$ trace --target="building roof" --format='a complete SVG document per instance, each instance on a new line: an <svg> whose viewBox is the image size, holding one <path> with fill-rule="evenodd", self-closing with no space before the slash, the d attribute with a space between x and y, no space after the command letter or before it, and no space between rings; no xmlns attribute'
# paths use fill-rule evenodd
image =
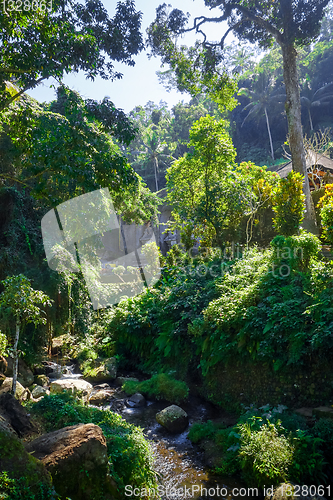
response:
<svg viewBox="0 0 333 500"><path fill-rule="evenodd" d="M320 170L333 174L333 160L328 157L324 154L318 153L312 150L308 150L306 154L307 169L310 171L313 167L317 167L319 171ZM280 177L285 178L291 172L292 168L292 160L284 164L272 167L269 167L268 170L273 171L278 173Z"/></svg>

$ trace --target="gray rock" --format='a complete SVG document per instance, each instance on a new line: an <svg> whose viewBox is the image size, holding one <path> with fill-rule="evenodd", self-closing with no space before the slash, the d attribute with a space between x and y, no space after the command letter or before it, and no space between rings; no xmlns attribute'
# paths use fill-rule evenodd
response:
<svg viewBox="0 0 333 500"><path fill-rule="evenodd" d="M90 397L89 402L90 404L98 406L103 405L109 402L112 396L112 392L111 391L103 390L98 390L97 392L93 393Z"/></svg>
<svg viewBox="0 0 333 500"><path fill-rule="evenodd" d="M50 389L51 394L59 394L64 392L68 392L79 397L83 399L84 402L88 402L90 396L93 389L93 386L88 382L84 380L78 379L60 379L51 382Z"/></svg>
<svg viewBox="0 0 333 500"><path fill-rule="evenodd" d="M34 380L35 384L36 384L43 387L46 386L50 385L50 379L46 375L42 374L34 376Z"/></svg>
<svg viewBox="0 0 333 500"><path fill-rule="evenodd" d="M333 408L329 407L321 406L320 407L314 408L312 412L315 417L318 418L328 418L333 419Z"/></svg>
<svg viewBox="0 0 333 500"><path fill-rule="evenodd" d="M11 377L6 377L1 386L0 387L0 394L9 393L12 391L13 378ZM21 385L19 381L17 381L16 388L16 399L20 400L24 400L28 398L26 398L27 393L27 389L26 389Z"/></svg>
<svg viewBox="0 0 333 500"><path fill-rule="evenodd" d="M104 382L115 379L117 375L116 358L112 357L107 359L102 360L97 358L94 370L94 374L87 377L90 382Z"/></svg>
<svg viewBox="0 0 333 500"><path fill-rule="evenodd" d="M188 425L188 415L183 409L176 405L172 405L167 407L160 412L156 414L156 419L159 424L163 426L168 430L173 433L179 433L185 430Z"/></svg>
<svg viewBox="0 0 333 500"><path fill-rule="evenodd" d="M108 390L110 389L110 385L106 383L102 383L94 386L94 390Z"/></svg>
<svg viewBox="0 0 333 500"><path fill-rule="evenodd" d="M146 402L146 401L143 395L139 393L136 393L128 398L126 401L126 405L129 407L136 408L145 406Z"/></svg>
<svg viewBox="0 0 333 500"><path fill-rule="evenodd" d="M42 387L37 385L34 389L33 389L31 394L34 399L37 399L50 393L46 388Z"/></svg>

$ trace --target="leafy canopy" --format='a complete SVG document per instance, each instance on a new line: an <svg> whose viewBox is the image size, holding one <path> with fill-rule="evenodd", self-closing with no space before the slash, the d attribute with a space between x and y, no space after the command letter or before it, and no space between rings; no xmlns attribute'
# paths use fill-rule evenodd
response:
<svg viewBox="0 0 333 500"><path fill-rule="evenodd" d="M136 11L133 0L118 1L114 17L110 18L105 8L100 0L88 0L84 3L66 0L53 0L52 11L32 10L12 11L7 16L2 9L0 13L0 109L7 107L17 96L39 84L42 80L52 77L61 80L66 73L84 71L87 77L93 80L98 76L107 79L121 78L122 74L114 69L114 61L134 66L133 56L140 52L143 47L142 36L140 32L141 20L141 13ZM6 82L11 80L20 87L20 91L13 95L6 89Z"/></svg>
<svg viewBox="0 0 333 500"><path fill-rule="evenodd" d="M111 124L107 125L102 116L98 117L98 103L94 103L93 111L91 101L87 102L76 93L61 85L57 91L57 100L48 105L40 105L30 98L22 98L19 102L12 105L8 111L4 112L3 137L9 138L11 147L6 151L7 158L4 169L0 176L7 184L17 183L26 187L35 198L45 200L48 205L54 206L72 197L104 187L109 188L117 210L123 212L125 217L134 221L149 220L156 210L157 202L127 161L120 149L114 142L110 134ZM130 128L123 132L128 135ZM131 122L126 123L133 129Z"/></svg>
<svg viewBox="0 0 333 500"><path fill-rule="evenodd" d="M24 323L45 324L47 319L43 317L39 304L44 307L53 305L48 296L41 291L35 290L31 287L31 281L22 274L10 277L0 282L4 286L4 290L0 296L0 309L2 314L15 316L20 323Z"/></svg>
<svg viewBox="0 0 333 500"><path fill-rule="evenodd" d="M244 212L248 206L248 199L251 195L246 180L240 174L235 171L234 161L236 153L229 136L225 131L225 123L208 115L195 122L190 131L190 146L192 150L174 163L168 170L167 177L168 199L174 208L173 213L176 220L181 224L185 221L191 221L195 225L205 225L213 231L213 236L218 244L223 246L223 233L231 227L236 228Z"/></svg>

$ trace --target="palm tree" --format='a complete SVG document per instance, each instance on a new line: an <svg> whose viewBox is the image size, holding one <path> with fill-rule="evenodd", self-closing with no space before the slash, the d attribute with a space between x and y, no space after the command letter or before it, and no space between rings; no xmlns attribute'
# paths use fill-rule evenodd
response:
<svg viewBox="0 0 333 500"><path fill-rule="evenodd" d="M256 83L259 90L251 90L247 88L240 89L239 94L245 95L251 99L251 102L244 107L243 111L250 110L243 121L242 126L249 119L256 117L260 119L263 113L265 116L267 129L270 143L271 156L274 161L274 154L272 137L268 115L267 109L274 103L281 103L285 101L286 93L282 93L280 89L274 89L274 81L271 79L266 79L265 73L261 73Z"/></svg>
<svg viewBox="0 0 333 500"><path fill-rule="evenodd" d="M155 125L151 125L145 129L140 140L141 144L145 149L146 160L153 162L155 182L156 193L159 188L159 161L163 161L162 158L168 156L168 155L163 154L166 144L160 137Z"/></svg>
<svg viewBox="0 0 333 500"><path fill-rule="evenodd" d="M327 105L333 98L333 82L326 84L319 88L315 91L313 91L308 83L302 93L306 94L301 97L301 104L307 108L308 112L310 126L310 130L313 131L313 122L311 113L311 109Z"/></svg>

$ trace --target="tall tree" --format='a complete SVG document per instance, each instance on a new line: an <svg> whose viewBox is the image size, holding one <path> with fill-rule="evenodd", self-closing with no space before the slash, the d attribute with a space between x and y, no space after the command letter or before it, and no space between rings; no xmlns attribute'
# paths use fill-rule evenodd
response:
<svg viewBox="0 0 333 500"><path fill-rule="evenodd" d="M243 121L242 125L249 119L256 117L260 118L264 113L269 139L272 159L274 160L274 153L272 137L267 108L268 108L275 103L281 103L285 98L285 94L278 90L274 89L274 82L272 79L268 79L264 73L260 73L257 81L256 90L252 90L245 88L240 89L240 93L247 95L252 101L243 108L243 112L249 110Z"/></svg>
<svg viewBox="0 0 333 500"><path fill-rule="evenodd" d="M15 397L16 391L18 368L18 345L20 333L23 327L29 323L33 323L35 326L46 323L45 312L40 306L44 307L53 305L48 296L41 291L35 290L30 286L30 280L21 274L19 275L10 277L5 280L1 281L4 289L0 296L0 314L6 316L13 316L15 320L15 333L13 351L14 356L13 371L13 381L12 392Z"/></svg>
<svg viewBox="0 0 333 500"><path fill-rule="evenodd" d="M0 110L4 109L20 95L29 89L36 87L40 82L50 77L54 77L61 80L65 73L84 71L87 77L93 80L97 76L107 79L121 78L122 74L114 68L114 61L134 66L133 56L142 50L143 46L141 31L141 13L136 11L133 0L118 2L114 17L110 18L105 8L100 0L86 0L85 4L69 0L53 0L52 10L32 9L26 10L10 9L11 2L7 2L7 12L3 7L0 12ZM14 81L21 90L12 95L6 88L6 81Z"/></svg>
<svg viewBox="0 0 333 500"><path fill-rule="evenodd" d="M150 189L157 191L165 186L165 174L166 168L170 166L176 146L176 144L171 137L172 121L170 113L167 108L165 103L161 102L157 105L150 101L144 107L140 106L131 111L129 116L137 126L138 130L135 138L126 150L127 158L135 170L140 174L142 174ZM141 173L145 170L144 174Z"/></svg>
<svg viewBox="0 0 333 500"><path fill-rule="evenodd" d="M233 32L239 39L253 42L258 42L261 47L266 48L270 47L275 39L282 51L284 78L286 93L285 109L287 114L293 165L295 171L305 175L304 191L305 189L308 224L313 227L315 218L314 209L311 198L309 184L306 173L306 162L303 141L301 118L301 108L297 62L297 46L306 45L319 35L321 21L330 0L237 0L205 0L205 5L212 9L217 9L216 16L208 17L203 15L195 18L192 27L187 28L188 16L178 9L174 9L169 13L165 4L158 6L156 19L148 29L149 42L154 54L162 56L162 62L169 64L178 71L178 80L180 85L184 79L184 69L187 63L189 51L177 47L172 37L184 34L188 31L194 31L204 37L201 43L197 42L196 48L201 47L200 57L206 61L201 65L208 68L208 73L212 74L212 69L220 64L223 58L223 51L225 39L229 32ZM228 20L229 27L223 34L218 42L209 42L203 26L212 23L221 23Z"/></svg>
<svg viewBox="0 0 333 500"><path fill-rule="evenodd" d="M190 141L191 151L174 162L167 172L168 199L173 209L172 213L175 223L170 223L171 227L181 229L184 223L193 225L198 231L205 227L209 231L211 238L218 247L224 248L227 241L232 241L244 212L248 210L251 193L247 180L236 172L234 166L234 160L236 153L229 136L225 130L225 122L216 120L208 115L195 122L190 131Z"/></svg>

